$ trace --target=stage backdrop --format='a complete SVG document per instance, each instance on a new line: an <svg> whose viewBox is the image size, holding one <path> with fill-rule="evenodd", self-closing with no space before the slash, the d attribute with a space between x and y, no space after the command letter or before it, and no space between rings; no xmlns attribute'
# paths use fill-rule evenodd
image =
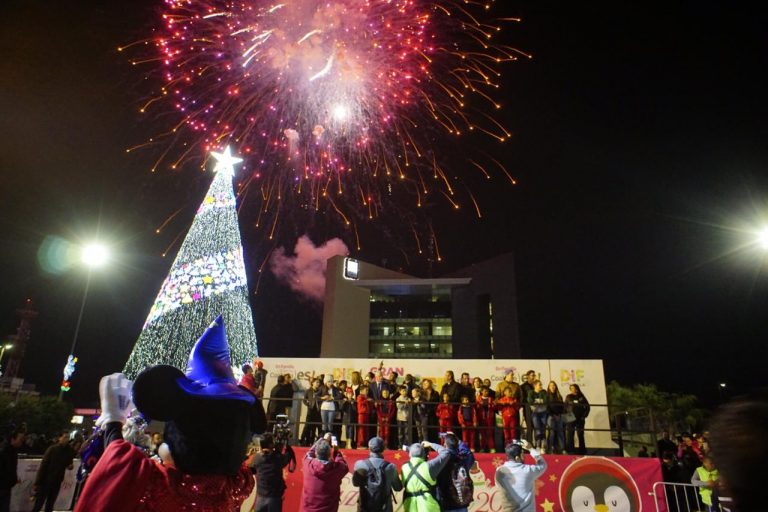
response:
<svg viewBox="0 0 768 512"><path fill-rule="evenodd" d="M657 510L652 493L653 483L662 480L659 462L656 458L617 458L546 455L547 470L536 482L536 512L556 512L596 510L594 504L607 504L603 500L605 490L612 486L611 503L607 503L610 512L665 512L666 508L662 497ZM471 473L474 484L474 501L469 508L470 512L499 512L501 508L500 492L504 491L494 481L496 468L505 462L504 454L476 454L477 462ZM357 510L358 489L351 484L351 471L355 462L369 456L366 450L341 450L350 468L350 473L343 479L340 512ZM299 510L303 477L302 462L307 448L296 448L298 463L295 473L284 472L288 488L285 495L283 510ZM387 451L384 457L398 467L408 461L408 453ZM395 510L402 510L402 493L397 493ZM250 512L253 501L253 496L241 510ZM591 499L589 510L582 503ZM526 462L533 463L533 459L528 455Z"/></svg>
<svg viewBox="0 0 768 512"><path fill-rule="evenodd" d="M520 375L533 369L546 388L548 381L555 380L564 398L568 391L568 386L572 383L578 384L591 404L607 404L607 399L602 360L512 360L406 359L390 359L386 360L329 358L260 358L268 372L266 391L267 396L274 385L278 375L288 373L306 390L311 374L333 374L335 380L342 379L350 381L352 371L360 371L363 375L370 371L375 372L383 361L383 374L388 375L393 371L398 373L400 383L404 374L410 373L418 379L429 378L434 382L437 392L443 386L445 370L453 370L457 381L462 372L467 372L473 377L489 378L494 389L509 371L514 371L515 379L519 383ZM610 437L608 409L604 406L593 406L586 422L586 445L591 448L616 448ZM292 422L306 417L302 406L302 412L292 410ZM603 429L590 433L589 429ZM297 392L296 397L302 396Z"/></svg>

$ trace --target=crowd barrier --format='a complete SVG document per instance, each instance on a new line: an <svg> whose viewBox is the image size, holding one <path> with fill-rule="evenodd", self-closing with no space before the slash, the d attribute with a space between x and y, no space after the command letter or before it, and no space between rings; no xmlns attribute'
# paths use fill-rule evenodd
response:
<svg viewBox="0 0 768 512"><path fill-rule="evenodd" d="M619 486L626 494L627 511L666 511L664 499L655 497L652 485L662 479L659 459L641 458L628 458L584 457L564 455L544 455L548 465L546 472L536 482L536 510L546 512L564 512L576 509L568 500L581 499L580 493L586 488L590 489L598 500L603 500L603 491L610 485ZM506 461L504 454L475 454L477 463L470 472L474 485L474 500L469 507L470 512L501 512L501 502L499 493L503 492L495 481L495 469ZM351 471L342 481L339 512L352 512L357 510L358 489L351 484L351 472L356 461L368 458L368 452L361 450L341 450ZM303 478L302 463L308 448L294 448L298 462L295 473L285 472L287 487L282 510L299 510ZM403 451L388 451L384 452L384 458L396 465L399 471L400 466L408 461L408 454ZM251 512L253 503L253 496L241 507L241 512ZM402 493L395 493L397 503L394 507L395 512L402 509ZM533 463L532 457L528 456L526 462Z"/></svg>
<svg viewBox="0 0 768 512"><path fill-rule="evenodd" d="M699 492L699 488L691 484L663 482L655 482L652 488L652 492L655 498L657 506L655 510L658 512L665 510L669 512L708 512L709 507L702 502ZM732 501L730 497L719 496L719 512L731 512L732 508ZM658 506L663 505L663 509Z"/></svg>

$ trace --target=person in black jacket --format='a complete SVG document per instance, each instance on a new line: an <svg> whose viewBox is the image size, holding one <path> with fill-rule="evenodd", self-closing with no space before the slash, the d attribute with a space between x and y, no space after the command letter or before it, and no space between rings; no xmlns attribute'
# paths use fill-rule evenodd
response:
<svg viewBox="0 0 768 512"><path fill-rule="evenodd" d="M588 400L582 392L579 385L574 383L569 386L569 394L565 397L566 411L573 413L575 420L566 424L566 449L568 453L586 454L586 448L584 436L585 421L590 411L590 406ZM575 437L578 437L579 446L578 450L575 449Z"/></svg>
<svg viewBox="0 0 768 512"><path fill-rule="evenodd" d="M267 408L267 418L269 422L274 422L277 415L282 415L286 414L288 408L292 407L293 389L291 384L286 382L285 375L279 375L277 378L277 383L270 392L269 400Z"/></svg>
<svg viewBox="0 0 768 512"><path fill-rule="evenodd" d="M456 407L460 403L463 392L463 389L459 383L455 381L454 372L450 370L445 372L445 382L441 389L440 396L447 394L449 395L449 402Z"/></svg>
<svg viewBox="0 0 768 512"><path fill-rule="evenodd" d="M12 432L6 445L0 451L0 512L10 512L10 501L12 488L18 483L17 466L19 448L24 444L25 438L25 431L17 431Z"/></svg>
<svg viewBox="0 0 768 512"><path fill-rule="evenodd" d="M70 444L70 434L66 431L61 431L56 443L47 449L38 470L33 488L35 495L35 501L32 511L39 512L45 503L45 512L52 512L57 497L67 469L73 469L73 459L77 452Z"/></svg>
<svg viewBox="0 0 768 512"><path fill-rule="evenodd" d="M273 435L267 432L262 438L260 444L260 451L256 453L249 467L256 476L257 488L257 498L253 512L281 512L283 496L286 486L283 476L283 469L293 460L295 464L295 458L292 448L288 445L275 447Z"/></svg>

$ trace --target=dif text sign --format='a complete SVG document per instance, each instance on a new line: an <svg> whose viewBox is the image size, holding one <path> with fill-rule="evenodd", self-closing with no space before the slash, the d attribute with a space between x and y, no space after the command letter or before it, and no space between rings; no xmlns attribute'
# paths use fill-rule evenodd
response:
<svg viewBox="0 0 768 512"><path fill-rule="evenodd" d="M518 383L522 374L533 369L545 387L549 381L555 381L564 397L568 392L568 386L573 383L578 384L591 404L607 404L607 398L602 360L506 360L412 359L390 359L320 358L260 358L268 372L266 391L267 397L279 374L291 374L294 380L305 390L308 385L308 378L313 375L332 374L335 380L345 379L350 383L352 371L359 371L363 375L370 371L376 372L382 363L384 376L396 371L402 383L402 375L410 373L419 380L426 378L432 379L437 391L443 386L445 370L453 370L457 381L463 372L469 373L471 377L489 378L494 388L512 370ZM593 448L616 448L610 437L608 412L606 406L593 406L586 423L586 429L604 429L604 432L586 432L586 446ZM303 420L305 413L302 406L300 417L294 409L294 420L299 417Z"/></svg>

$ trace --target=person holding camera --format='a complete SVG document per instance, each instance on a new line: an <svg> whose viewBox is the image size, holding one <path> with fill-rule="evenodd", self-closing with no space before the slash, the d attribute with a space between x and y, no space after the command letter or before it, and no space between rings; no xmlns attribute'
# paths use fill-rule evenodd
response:
<svg viewBox="0 0 768 512"><path fill-rule="evenodd" d="M291 447L287 443L281 442L276 447L274 436L270 433L265 433L262 438L260 444L260 450L254 456L249 468L256 477L257 487L257 498L253 512L281 512L283 496L286 486L283 476L283 470L291 461L295 461L295 456Z"/></svg>
<svg viewBox="0 0 768 512"><path fill-rule="evenodd" d="M546 471L547 463L537 450L530 445L526 440L510 442L505 449L508 460L496 469L495 478L496 484L502 488L502 503L501 510L505 512L535 512L535 481ZM524 463L524 451L530 451L535 463L530 465Z"/></svg>
<svg viewBox="0 0 768 512"><path fill-rule="evenodd" d="M410 445L409 451L409 461L401 466L401 478L404 490L403 499L403 508L405 512L440 512L440 506L436 497L438 476L451 459L451 454L447 447L426 441ZM435 458L428 460L428 449L434 450L437 454Z"/></svg>
<svg viewBox="0 0 768 512"><path fill-rule="evenodd" d="M300 511L305 512L336 512L340 506L341 482L349 471L347 463L339 450L336 438L327 432L324 437L315 442L308 452L303 462L303 485Z"/></svg>

